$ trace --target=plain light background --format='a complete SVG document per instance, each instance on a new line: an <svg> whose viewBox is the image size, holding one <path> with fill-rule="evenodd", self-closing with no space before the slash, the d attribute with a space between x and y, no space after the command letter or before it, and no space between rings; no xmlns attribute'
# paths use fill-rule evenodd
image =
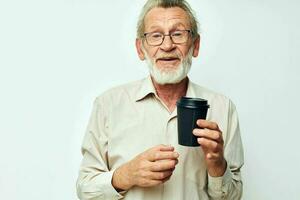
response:
<svg viewBox="0 0 300 200"><path fill-rule="evenodd" d="M1 199L14 200L64 200L77 199L76 195L75 184L81 159L80 147L95 97L111 87L145 77L147 73L146 65L138 59L134 46L136 21L144 0L114 0L110 1L82 0L12 0L8 1L0 0L0 164L0 191ZM244 200L293 200L300 199L299 182L300 161L299 156L299 104L300 100L299 89L300 82L299 73L300 30L299 25L299 0L189 0L201 24L201 52L198 58L194 59L190 76L193 81L230 97L236 104L239 114L245 153L245 164L242 170L244 182Z"/></svg>

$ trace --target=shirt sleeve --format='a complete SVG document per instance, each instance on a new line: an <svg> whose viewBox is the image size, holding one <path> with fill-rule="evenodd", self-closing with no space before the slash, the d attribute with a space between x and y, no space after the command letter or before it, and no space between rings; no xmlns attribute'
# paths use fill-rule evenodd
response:
<svg viewBox="0 0 300 200"><path fill-rule="evenodd" d="M80 168L76 186L77 186L77 192L79 199L84 200L90 200L94 199L101 200L115 200L123 198L123 193L118 193L112 185L111 183L114 170L109 171L108 163L107 146L108 142L107 131L107 118L105 109L98 97L94 103L92 113L88 125L84 138L82 146L82 153L83 157L82 162Z"/></svg>
<svg viewBox="0 0 300 200"><path fill-rule="evenodd" d="M224 156L227 162L227 167L225 172L222 177L212 177L208 175L208 192L210 199L215 200L220 200L218 199L227 200L238 200L242 198L243 185L241 175L241 168L244 163L244 158L243 147L241 138L239 125L237 112L235 107L233 103L229 99L229 108L227 124L226 138L224 138Z"/></svg>

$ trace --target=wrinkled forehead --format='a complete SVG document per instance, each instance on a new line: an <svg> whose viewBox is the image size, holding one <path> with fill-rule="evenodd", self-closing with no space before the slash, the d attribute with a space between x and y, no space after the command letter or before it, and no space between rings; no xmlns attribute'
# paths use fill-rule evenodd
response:
<svg viewBox="0 0 300 200"><path fill-rule="evenodd" d="M178 28L189 29L190 27L190 23L188 14L183 9L179 7L165 8L160 7L156 7L152 9L146 14L144 21L145 26L145 30L146 32L150 31L154 31L157 29L167 29Z"/></svg>

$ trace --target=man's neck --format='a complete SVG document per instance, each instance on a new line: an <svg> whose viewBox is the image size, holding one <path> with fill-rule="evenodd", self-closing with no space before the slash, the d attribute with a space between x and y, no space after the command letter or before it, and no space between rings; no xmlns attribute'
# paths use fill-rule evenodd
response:
<svg viewBox="0 0 300 200"><path fill-rule="evenodd" d="M168 108L170 112L173 112L176 106L176 101L183 96L185 96L187 91L188 79L187 77L182 80L181 82L174 84L169 84L161 85L155 82L155 80L151 77L153 84L157 94L159 97L165 104Z"/></svg>

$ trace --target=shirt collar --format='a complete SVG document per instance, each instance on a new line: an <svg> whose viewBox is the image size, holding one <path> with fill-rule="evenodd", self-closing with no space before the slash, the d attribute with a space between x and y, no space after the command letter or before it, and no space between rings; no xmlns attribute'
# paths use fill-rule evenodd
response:
<svg viewBox="0 0 300 200"><path fill-rule="evenodd" d="M141 84L137 92L135 99L135 101L138 101L143 99L150 94L155 94L153 95L157 96L156 91L155 89L150 75L149 76L142 80L141 83ZM190 97L196 97L195 92L195 86L193 82L188 78L188 84L187 91L185 96Z"/></svg>
<svg viewBox="0 0 300 200"><path fill-rule="evenodd" d="M141 82L140 86L137 92L135 99L135 101L138 101L143 99L150 94L152 94L156 95L156 92L151 79L151 78L150 74L148 77L144 78Z"/></svg>
<svg viewBox="0 0 300 200"><path fill-rule="evenodd" d="M195 85L188 77L188 82L187 91L185 96L187 97L191 97L195 98L196 97L195 90Z"/></svg>

